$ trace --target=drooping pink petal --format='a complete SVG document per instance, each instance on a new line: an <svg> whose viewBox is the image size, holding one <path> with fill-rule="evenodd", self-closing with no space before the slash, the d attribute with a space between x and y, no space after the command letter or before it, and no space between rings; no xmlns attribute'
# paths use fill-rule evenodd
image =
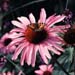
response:
<svg viewBox="0 0 75 75"><path fill-rule="evenodd" d="M20 61L21 65L25 65L24 64L25 57L28 49L28 47L25 47L22 52L21 59Z"/></svg>
<svg viewBox="0 0 75 75"><path fill-rule="evenodd" d="M46 71L47 69L47 65L42 65L38 67L43 71Z"/></svg>
<svg viewBox="0 0 75 75"><path fill-rule="evenodd" d="M50 46L47 46L48 50L52 51L53 52L58 55L62 54L54 48Z"/></svg>
<svg viewBox="0 0 75 75"><path fill-rule="evenodd" d="M64 49L58 45L57 44L53 44L54 47L58 50L64 52Z"/></svg>
<svg viewBox="0 0 75 75"><path fill-rule="evenodd" d="M36 47L35 45L33 50L32 57L32 62L31 63L34 68L35 65L36 57L38 49L39 49L37 44Z"/></svg>
<svg viewBox="0 0 75 75"><path fill-rule="evenodd" d="M56 44L57 43L59 43L51 40L48 40L53 46L55 48L58 50L63 52L65 50L63 48Z"/></svg>
<svg viewBox="0 0 75 75"><path fill-rule="evenodd" d="M49 30L48 35L50 37L57 37L59 35L55 32L50 32Z"/></svg>
<svg viewBox="0 0 75 75"><path fill-rule="evenodd" d="M60 37L60 36L50 33L49 32L49 36L47 40L49 40L53 42L55 42L59 44L62 44L63 46L64 42L63 38Z"/></svg>
<svg viewBox="0 0 75 75"><path fill-rule="evenodd" d="M49 46L47 45L52 46L52 44L47 41L49 40L47 40L43 43L45 46Z"/></svg>
<svg viewBox="0 0 75 75"><path fill-rule="evenodd" d="M67 31L68 28L70 28L70 25L61 25L59 26L55 26L51 29L54 31L59 33L63 33L62 34Z"/></svg>
<svg viewBox="0 0 75 75"><path fill-rule="evenodd" d="M31 48L27 47L26 47L25 51L26 55L25 54L25 59L24 59L27 64L28 64L27 61L28 57L27 56L28 50Z"/></svg>
<svg viewBox="0 0 75 75"><path fill-rule="evenodd" d="M16 60L18 56L21 52L27 45L27 43L25 46L25 43L23 43L19 45L16 49L14 54L12 58L12 60Z"/></svg>
<svg viewBox="0 0 75 75"><path fill-rule="evenodd" d="M46 25L49 27L50 27L54 25L54 24L59 22L63 20L65 17L64 15L60 16L59 14L58 16L54 16L56 17Z"/></svg>
<svg viewBox="0 0 75 75"><path fill-rule="evenodd" d="M21 61L20 62L21 62L21 64L23 65L25 60L25 61L27 64L29 63L27 63L27 59L28 59L27 54L29 49L31 49L29 47L24 48L25 53L24 53L24 57L22 58L22 56L21 56ZM29 45L28 45L29 46ZM24 58L24 59L23 59Z"/></svg>
<svg viewBox="0 0 75 75"><path fill-rule="evenodd" d="M52 31L51 32L63 33L69 28L70 28L70 25L61 25L59 26L55 26L51 29Z"/></svg>
<svg viewBox="0 0 75 75"><path fill-rule="evenodd" d="M51 16L46 19L46 24L47 24L55 18L55 14Z"/></svg>
<svg viewBox="0 0 75 75"><path fill-rule="evenodd" d="M16 49L14 55L17 54L19 54L21 50L22 48L22 50L26 48L24 47L27 47L29 44L29 42L22 42ZM20 51L19 52L19 50L20 50Z"/></svg>
<svg viewBox="0 0 75 75"><path fill-rule="evenodd" d="M29 20L30 18L31 23L36 23L36 21L34 16L31 12L29 15Z"/></svg>
<svg viewBox="0 0 75 75"><path fill-rule="evenodd" d="M34 47L32 43L30 46L29 44L29 48L27 54L27 64L30 65L31 63L32 56L33 48Z"/></svg>
<svg viewBox="0 0 75 75"><path fill-rule="evenodd" d="M51 32L62 33L64 33L64 30L60 28L54 28L54 27L49 31ZM50 28L49 27L49 29L50 29Z"/></svg>
<svg viewBox="0 0 75 75"><path fill-rule="evenodd" d="M54 47L50 45L49 41L45 42L46 44L45 45L47 46L48 50L49 50L55 53L56 54L60 55L61 53L54 48Z"/></svg>
<svg viewBox="0 0 75 75"><path fill-rule="evenodd" d="M46 46L45 45L43 46L44 50L45 56L50 59L51 57L48 50Z"/></svg>
<svg viewBox="0 0 75 75"><path fill-rule="evenodd" d="M44 8L42 8L40 14L40 18L38 22L39 23L45 23L46 19L46 12Z"/></svg>
<svg viewBox="0 0 75 75"><path fill-rule="evenodd" d="M11 22L13 25L18 27L24 29L24 25L21 23L15 20L11 21Z"/></svg>
<svg viewBox="0 0 75 75"><path fill-rule="evenodd" d="M25 27L30 24L30 22L27 17L26 17L20 16L22 17L18 17L18 21L19 19L24 26Z"/></svg>
<svg viewBox="0 0 75 75"><path fill-rule="evenodd" d="M52 33L52 36L50 32L48 39L53 41L54 43L56 40L56 43L61 44L62 44L63 46L64 42L63 38L57 35L53 35Z"/></svg>
<svg viewBox="0 0 75 75"><path fill-rule="evenodd" d="M39 75L42 75L43 73L44 72L40 70L36 70L35 73Z"/></svg>
<svg viewBox="0 0 75 75"><path fill-rule="evenodd" d="M44 61L47 65L48 63L48 61L46 57L44 51L44 49L41 44L39 47L39 52L41 56L41 57Z"/></svg>
<svg viewBox="0 0 75 75"><path fill-rule="evenodd" d="M58 37L51 37L50 39L50 37L47 39L51 40L49 39L53 40L54 43L56 40L56 43L60 44L64 43L63 39L59 39Z"/></svg>

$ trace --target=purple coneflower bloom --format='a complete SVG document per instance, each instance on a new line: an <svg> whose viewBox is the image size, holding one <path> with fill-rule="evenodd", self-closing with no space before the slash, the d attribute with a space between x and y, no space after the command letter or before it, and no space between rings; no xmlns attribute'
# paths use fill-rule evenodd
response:
<svg viewBox="0 0 75 75"><path fill-rule="evenodd" d="M0 52L5 53L5 54L11 52L13 52L16 47L17 46L12 46L9 50L8 47L9 43L14 39L9 38L9 34L7 33L3 35L0 40Z"/></svg>
<svg viewBox="0 0 75 75"><path fill-rule="evenodd" d="M16 75L16 73L14 71L12 72L9 71L7 72L0 73L0 75ZM17 75L21 75L20 71Z"/></svg>
<svg viewBox="0 0 75 75"><path fill-rule="evenodd" d="M9 71L6 73L7 72L0 73L0 75L15 75L15 74Z"/></svg>
<svg viewBox="0 0 75 75"><path fill-rule="evenodd" d="M40 67L39 65L40 70L35 70L35 73L38 75L52 75L53 69L52 65L41 65Z"/></svg>
<svg viewBox="0 0 75 75"><path fill-rule="evenodd" d="M59 37L59 35L57 33L61 32L61 29L59 29L60 27L59 28L55 27L54 26L55 23L62 21L65 17L64 15L58 15L56 16L55 14L51 16L46 19L46 12L44 8L42 8L40 13L40 17L37 23L35 19L35 18L31 12L29 15L29 19L26 17L22 16L17 18L18 20L19 21L15 20L14 21L13 19L12 24L17 27L19 28L15 28L10 31L10 38L16 38L9 44L9 48L10 48L16 44L17 42L18 44L18 45L16 49L12 59L15 60L17 59L19 54L21 53L21 65L24 65L24 61L29 65L35 66L36 56L37 51L39 52L43 60L47 65L48 63L47 57L48 58L50 59L51 57L49 53L49 51L51 51L58 55L60 55L62 50L62 52L64 51L59 44L63 44L63 41L61 37ZM62 28L65 26L61 26ZM17 35L12 35L15 34Z"/></svg>

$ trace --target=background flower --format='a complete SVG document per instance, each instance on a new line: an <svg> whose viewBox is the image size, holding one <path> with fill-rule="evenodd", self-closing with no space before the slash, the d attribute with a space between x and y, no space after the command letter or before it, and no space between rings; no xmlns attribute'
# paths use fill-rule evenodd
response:
<svg viewBox="0 0 75 75"><path fill-rule="evenodd" d="M12 46L9 50L8 47L9 43L14 39L9 38L9 34L7 33L3 35L0 40L0 52L5 53L12 53L16 47L14 46Z"/></svg>
<svg viewBox="0 0 75 75"><path fill-rule="evenodd" d="M15 75L15 74L11 72L6 72L8 73L4 72L2 73L0 73L0 75Z"/></svg>
<svg viewBox="0 0 75 75"><path fill-rule="evenodd" d="M21 71L17 74L13 71L14 72L7 71L9 72L6 72L0 73L0 75L18 75L22 75Z"/></svg>
<svg viewBox="0 0 75 75"><path fill-rule="evenodd" d="M38 75L52 75L53 69L52 65L41 65L39 66L40 70L35 70L35 73Z"/></svg>

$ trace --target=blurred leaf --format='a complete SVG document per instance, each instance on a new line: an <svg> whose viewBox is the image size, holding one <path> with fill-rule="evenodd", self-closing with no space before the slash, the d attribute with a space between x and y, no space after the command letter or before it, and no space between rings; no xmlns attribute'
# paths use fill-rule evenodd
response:
<svg viewBox="0 0 75 75"><path fill-rule="evenodd" d="M74 48L73 47L69 47L67 48L66 48L64 53L58 60L58 61L64 68L68 73L70 69L70 65L72 61L73 57L73 52ZM60 67L56 64L55 65L55 71L53 72L56 72L52 74L54 75L66 75Z"/></svg>
<svg viewBox="0 0 75 75"><path fill-rule="evenodd" d="M67 75L61 70L54 70L53 73L53 75Z"/></svg>
<svg viewBox="0 0 75 75"><path fill-rule="evenodd" d="M74 48L72 47L68 47L67 49L66 47L64 54L57 60L61 62L59 63L67 62L68 61L72 62L73 54L73 52Z"/></svg>

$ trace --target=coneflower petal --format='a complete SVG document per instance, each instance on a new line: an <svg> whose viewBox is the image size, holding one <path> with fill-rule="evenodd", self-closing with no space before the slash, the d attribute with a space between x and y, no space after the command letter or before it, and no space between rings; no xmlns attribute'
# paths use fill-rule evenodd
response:
<svg viewBox="0 0 75 75"><path fill-rule="evenodd" d="M50 27L52 26L56 23L61 21L66 17L62 15L63 16L57 15L59 16L55 16L55 18L47 24L49 28Z"/></svg>
<svg viewBox="0 0 75 75"><path fill-rule="evenodd" d="M39 51L39 46L38 45L34 46L34 47L32 55L32 66L34 67L35 66L36 56L38 49Z"/></svg>
<svg viewBox="0 0 75 75"><path fill-rule="evenodd" d="M31 63L32 54L33 50L33 45L31 45L33 44L29 45L29 48L27 54L27 64L30 65Z"/></svg>
<svg viewBox="0 0 75 75"><path fill-rule="evenodd" d="M31 12L29 15L30 22L32 23L36 23L36 21L34 16Z"/></svg>
<svg viewBox="0 0 75 75"><path fill-rule="evenodd" d="M40 18L38 22L39 23L45 23L46 19L46 12L44 8L42 8L40 14Z"/></svg>
<svg viewBox="0 0 75 75"><path fill-rule="evenodd" d="M47 65L42 65L38 67L43 71L46 71L47 69Z"/></svg>
<svg viewBox="0 0 75 75"><path fill-rule="evenodd" d="M39 52L42 58L47 65L48 63L48 61L43 50L45 49L40 45L39 50Z"/></svg>
<svg viewBox="0 0 75 75"><path fill-rule="evenodd" d="M21 23L15 20L11 21L11 22L13 25L18 27L24 29L24 25Z"/></svg>
<svg viewBox="0 0 75 75"><path fill-rule="evenodd" d="M17 18L19 20L20 20L24 27L25 27L30 24L30 22L27 17L25 17L22 16Z"/></svg>

